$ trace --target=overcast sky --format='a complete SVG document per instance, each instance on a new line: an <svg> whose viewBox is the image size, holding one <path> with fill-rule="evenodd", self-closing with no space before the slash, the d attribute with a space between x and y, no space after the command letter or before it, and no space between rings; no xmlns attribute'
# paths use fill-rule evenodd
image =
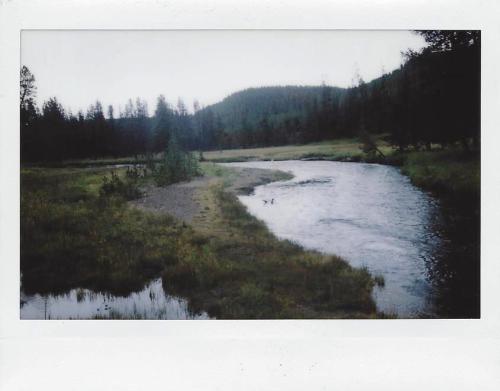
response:
<svg viewBox="0 0 500 391"><path fill-rule="evenodd" d="M116 112L125 105L128 98L143 97L149 102L149 114L153 114L156 97L163 93L169 102L175 104L180 96L191 109L194 98L204 105L217 102L233 92L249 87L276 85L319 85L323 81L330 85L345 87L350 85L357 69L364 80L368 81L382 74L382 70L391 71L401 64L401 52L409 48L417 49L424 45L423 39L410 31L294 31L23 31L21 38L21 63L29 67L36 78L39 104L55 95L65 108L69 108L75 113L80 109L85 110L98 98L106 108L111 103Z"/></svg>

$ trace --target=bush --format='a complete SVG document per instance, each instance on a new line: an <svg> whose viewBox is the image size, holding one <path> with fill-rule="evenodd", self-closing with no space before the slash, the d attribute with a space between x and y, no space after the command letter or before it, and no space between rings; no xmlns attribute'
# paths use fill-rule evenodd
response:
<svg viewBox="0 0 500 391"><path fill-rule="evenodd" d="M378 155L383 158L385 158L385 156L380 150L377 146L376 140L372 135L365 131L362 131L359 137L361 143L360 148L367 156L368 159L375 159Z"/></svg>
<svg viewBox="0 0 500 391"><path fill-rule="evenodd" d="M193 177L201 175L201 173L198 161L192 153L183 151L174 139L171 139L168 144L162 161L160 163L152 165L153 176L155 181L158 186L165 186L174 183L191 179Z"/></svg>
<svg viewBox="0 0 500 391"><path fill-rule="evenodd" d="M111 196L118 196L122 197L126 200L133 200L141 197L142 193L139 188L139 170L135 167L132 169L127 169L125 180L122 180L113 170L111 173L111 180L107 176L103 177L103 183L100 188L99 192L100 198Z"/></svg>

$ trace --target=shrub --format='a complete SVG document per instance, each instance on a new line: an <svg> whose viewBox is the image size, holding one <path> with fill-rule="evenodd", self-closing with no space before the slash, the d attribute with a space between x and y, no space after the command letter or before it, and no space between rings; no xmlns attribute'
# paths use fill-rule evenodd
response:
<svg viewBox="0 0 500 391"><path fill-rule="evenodd" d="M174 183L191 179L192 177L201 175L201 173L198 161L192 153L183 151L174 139L171 139L168 144L161 162L156 164L152 165L153 176L155 181L158 186L165 186Z"/></svg>
<svg viewBox="0 0 500 391"><path fill-rule="evenodd" d="M115 195L123 197L126 200L131 200L139 198L142 196L142 192L140 191L138 182L139 178L139 173L138 169L134 167L134 169L127 169L125 180L122 180L113 170L111 173L111 180L107 176L103 177L103 182L100 188L99 193L101 198Z"/></svg>

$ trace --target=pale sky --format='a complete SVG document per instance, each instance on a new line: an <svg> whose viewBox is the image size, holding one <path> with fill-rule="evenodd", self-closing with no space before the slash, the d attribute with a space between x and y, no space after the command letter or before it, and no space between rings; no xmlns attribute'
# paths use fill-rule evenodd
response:
<svg viewBox="0 0 500 391"><path fill-rule="evenodd" d="M332 86L346 87L350 85L357 70L364 80L368 81L381 75L383 69L390 72L402 63L401 52L410 48L417 49L424 46L423 39L410 31L274 31L270 30L248 31L94 31L23 31L21 38L21 63L29 67L36 78L38 104L55 95L61 103L75 113L80 109L85 110L98 98L106 109L109 104L114 105L116 116L129 98L141 97L148 101L151 116L159 94L164 94L169 102L175 104L180 96L191 109L194 98L205 106L214 103L239 90L250 87L285 85L319 85L323 81Z"/></svg>

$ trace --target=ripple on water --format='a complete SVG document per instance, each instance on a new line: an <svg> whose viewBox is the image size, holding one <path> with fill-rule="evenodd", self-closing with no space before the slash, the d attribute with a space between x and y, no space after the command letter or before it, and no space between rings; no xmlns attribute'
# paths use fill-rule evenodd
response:
<svg viewBox="0 0 500 391"><path fill-rule="evenodd" d="M258 186L252 195L239 197L251 213L265 222L278 237L289 239L308 248L341 256L354 266L366 266L372 273L385 276L385 288L374 290L374 298L380 310L396 314L401 317L412 317L422 315L433 316L435 311L432 303L433 283L429 271L435 252L442 244L442 240L435 230L436 225L434 219L438 206L434 199L414 186L394 167L371 164L318 161L278 161L265 162L229 163L230 166L265 168L287 171L294 175L294 179ZM265 199L275 199L274 204L270 205L261 201Z"/></svg>

